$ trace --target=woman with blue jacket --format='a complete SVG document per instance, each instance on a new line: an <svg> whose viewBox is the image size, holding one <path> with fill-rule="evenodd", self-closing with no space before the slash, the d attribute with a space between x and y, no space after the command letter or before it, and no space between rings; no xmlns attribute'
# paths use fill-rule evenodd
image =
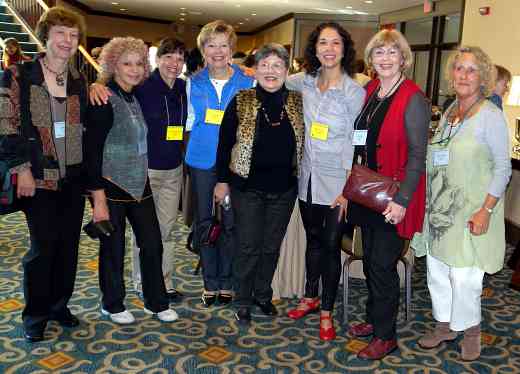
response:
<svg viewBox="0 0 520 374"><path fill-rule="evenodd" d="M238 91L252 87L253 79L244 75L238 67L230 64L237 37L232 27L224 22L217 20L204 26L197 38L197 44L205 59L206 67L190 79L187 84L188 101L189 101L186 131L190 131L189 140L185 162L189 166L193 183L194 205L195 213L194 244L200 251L203 271L204 289L202 300L205 307L210 307L218 298L219 304L228 304L232 299L231 269L233 244L231 231L233 224L232 210L223 210L224 229L216 243L211 245L206 239L212 221L213 201L213 193L217 180L215 165L220 126L224 112L228 104Z"/></svg>

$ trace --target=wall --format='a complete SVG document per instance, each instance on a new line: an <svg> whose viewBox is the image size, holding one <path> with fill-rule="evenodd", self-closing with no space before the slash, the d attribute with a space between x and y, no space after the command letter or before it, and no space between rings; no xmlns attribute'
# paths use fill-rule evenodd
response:
<svg viewBox="0 0 520 374"><path fill-rule="evenodd" d="M520 49L516 47L520 45L520 8L516 0L466 0L462 40L462 44L473 45L478 45L489 55L495 63L502 65L511 71L512 75L520 75ZM515 170L513 174L513 178L506 195L506 217L518 226L520 226L520 183L520 172ZM516 117L520 115L520 107L505 106L504 108L512 133ZM491 14L487 16L480 16L478 9L484 6L491 6Z"/></svg>
<svg viewBox="0 0 520 374"><path fill-rule="evenodd" d="M408 21L410 20L443 15L460 12L463 5L463 0L441 0L439 1L435 1L435 11L428 14L424 14L422 5L408 8L392 12L386 13L380 15L380 24L389 24ZM505 2L510 0L501 0Z"/></svg>
<svg viewBox="0 0 520 374"><path fill-rule="evenodd" d="M238 38L236 51L242 51L246 52L256 47L259 47L268 42L275 42L284 45L292 45L294 29L294 18L290 19L254 35L240 36Z"/></svg>

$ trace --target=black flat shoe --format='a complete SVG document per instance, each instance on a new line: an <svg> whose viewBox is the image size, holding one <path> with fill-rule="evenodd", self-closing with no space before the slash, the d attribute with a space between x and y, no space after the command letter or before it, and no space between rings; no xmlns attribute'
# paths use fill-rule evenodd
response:
<svg viewBox="0 0 520 374"><path fill-rule="evenodd" d="M245 326L250 325L251 321L251 316L250 309L246 307L241 307L243 308L239 308L237 312L235 313L235 317L239 324Z"/></svg>
<svg viewBox="0 0 520 374"><path fill-rule="evenodd" d="M58 315L51 316L50 320L54 320L58 322L61 326L71 328L76 327L80 325L80 320L69 311L67 309L67 312L62 314Z"/></svg>
<svg viewBox="0 0 520 374"><path fill-rule="evenodd" d="M255 304L260 308L263 313L264 314L268 316L274 316L278 315L278 312L276 308L272 303L271 301L264 302L256 301L255 300Z"/></svg>
<svg viewBox="0 0 520 374"><path fill-rule="evenodd" d="M43 332L39 333L32 333L24 332L24 336L27 342L34 343L39 342L44 340L44 337Z"/></svg>
<svg viewBox="0 0 520 374"><path fill-rule="evenodd" d="M217 295L207 294L203 294L201 298L203 305L205 308L209 308L211 306L215 303L217 299Z"/></svg>
<svg viewBox="0 0 520 374"><path fill-rule="evenodd" d="M176 289L175 289L168 290L167 295L167 296L170 302L176 302L180 301L183 297L183 294L176 290Z"/></svg>
<svg viewBox="0 0 520 374"><path fill-rule="evenodd" d="M223 305L227 305L231 303L233 298L234 297L230 294L222 294L222 293L218 295L218 300L219 304Z"/></svg>

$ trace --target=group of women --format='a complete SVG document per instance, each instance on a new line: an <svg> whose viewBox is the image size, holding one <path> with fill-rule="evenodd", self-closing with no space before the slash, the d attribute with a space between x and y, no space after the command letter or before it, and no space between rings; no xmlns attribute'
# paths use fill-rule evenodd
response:
<svg viewBox="0 0 520 374"><path fill-rule="evenodd" d="M1 83L0 133L4 140L1 154L17 156L18 196L23 199L32 245L24 258L25 336L31 342L42 340L48 319L73 328L79 321L66 306L73 292L84 200L81 186L90 191L94 222L111 221L114 232L100 238L99 274L103 313L118 324L132 323L135 317L126 309L123 271L125 220L129 220L137 240L145 310L166 322L179 318L169 304L174 290L162 243L171 230L171 215L159 212L167 205L162 189L178 183L183 146L187 142L185 161L192 178L195 209L194 242L201 255L204 286L202 301L204 307L229 304L234 299L238 324L249 325L254 304L269 317L279 314L272 302L271 282L278 260L280 248L296 199L307 235L305 296L287 316L297 320L312 312L320 311L319 338L332 341L336 335L332 317L341 270L340 242L346 219L361 227L363 238L363 268L367 281L366 321L350 327L350 335L374 337L357 356L363 359L380 359L397 348L396 325L400 289L396 265L406 240L412 239L418 255L427 254L429 288L437 327L418 341L422 348L434 347L464 331L462 359L473 360L480 356L480 298L484 273L494 273L502 268L505 246L502 196L511 172L507 126L502 112L486 99L493 87L496 73L487 55L477 47L459 47L446 68L456 98L428 143L430 105L418 86L404 76L413 59L409 45L397 30L382 30L367 45L364 58L377 77L362 88L352 79L355 48L349 33L337 23L322 23L310 34L305 51L306 72L287 77L290 63L287 51L278 44L268 43L256 51L254 80L230 62L237 38L231 26L219 20L204 26L196 40L206 66L185 83L178 78L185 55L185 45L172 39L163 41L158 52L158 69L150 75L146 44L134 38L113 38L103 49L100 59L103 85L91 89L92 103L88 105L85 81L69 63L86 31L82 18L69 10L51 7L40 19L37 31L47 50L34 61L5 71ZM346 199L342 193L354 162L400 181L400 190L381 215ZM221 209L223 230L217 238L214 234L214 214ZM86 181L79 179L86 168Z"/></svg>

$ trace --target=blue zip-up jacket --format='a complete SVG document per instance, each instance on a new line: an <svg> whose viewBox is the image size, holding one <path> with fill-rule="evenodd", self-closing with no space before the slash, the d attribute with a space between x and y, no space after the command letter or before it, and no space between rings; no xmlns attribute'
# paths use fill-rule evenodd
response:
<svg viewBox="0 0 520 374"><path fill-rule="evenodd" d="M238 66L232 65L234 73L228 82L224 86L220 103L218 99L217 93L210 80L208 69L205 68L193 77L191 79L190 99L190 103L193 108L195 118L191 132L185 161L189 166L206 170L210 169L215 165L220 126L206 123L205 119L206 109L216 109L225 111L228 104L239 90L251 88L253 85L254 79L245 75Z"/></svg>
<svg viewBox="0 0 520 374"><path fill-rule="evenodd" d="M172 88L167 85L161 77L157 68L144 83L136 88L135 94L141 106L148 128L147 136L148 152L148 165L149 169L163 170L169 170L177 168L182 163L182 141L174 140L166 141L167 125L185 126L187 115L187 106L186 85L185 81L179 78L176 79Z"/></svg>

